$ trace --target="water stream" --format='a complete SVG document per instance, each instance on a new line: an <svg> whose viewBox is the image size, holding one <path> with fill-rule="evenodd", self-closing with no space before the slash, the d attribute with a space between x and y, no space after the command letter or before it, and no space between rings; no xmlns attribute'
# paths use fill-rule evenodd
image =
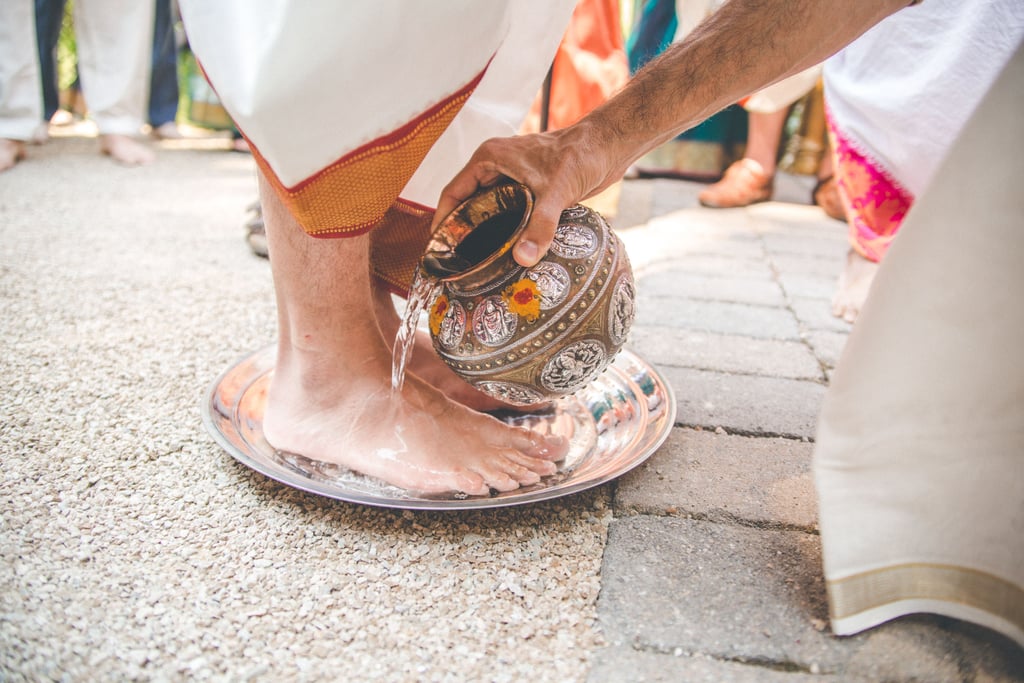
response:
<svg viewBox="0 0 1024 683"><path fill-rule="evenodd" d="M435 300L441 285L439 279L424 272L422 268L418 268L411 284L404 317L397 333L393 350L392 373L392 393L400 393L404 385L406 367L415 345L415 333L418 321L422 313L431 301Z"/></svg>

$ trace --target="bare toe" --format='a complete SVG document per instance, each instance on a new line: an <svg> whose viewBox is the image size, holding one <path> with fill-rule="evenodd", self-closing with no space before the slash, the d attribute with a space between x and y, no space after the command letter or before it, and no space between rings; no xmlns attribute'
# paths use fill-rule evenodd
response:
<svg viewBox="0 0 1024 683"><path fill-rule="evenodd" d="M517 450L533 458L548 461L559 461L568 453L569 442L564 436L553 434L540 434L524 428L518 428L513 433L511 445Z"/></svg>
<svg viewBox="0 0 1024 683"><path fill-rule="evenodd" d="M146 146L126 135L114 134L105 134L100 137L100 148L102 153L110 156L116 161L124 165L131 166L146 165L155 160L155 153Z"/></svg>
<svg viewBox="0 0 1024 683"><path fill-rule="evenodd" d="M500 492L509 492L520 488L520 482L515 478L507 474L495 472L486 478L490 487Z"/></svg>
<svg viewBox="0 0 1024 683"><path fill-rule="evenodd" d="M489 487L482 476L474 472L464 472L456 475L455 480L455 490L468 495L486 495L489 491Z"/></svg>
<svg viewBox="0 0 1024 683"><path fill-rule="evenodd" d="M529 457L516 452L509 456L512 460L539 477L546 476L556 473L558 468L555 462Z"/></svg>
<svg viewBox="0 0 1024 683"><path fill-rule="evenodd" d="M0 172L11 168L20 160L24 158L24 145L21 141L8 139L4 138L0 138Z"/></svg>

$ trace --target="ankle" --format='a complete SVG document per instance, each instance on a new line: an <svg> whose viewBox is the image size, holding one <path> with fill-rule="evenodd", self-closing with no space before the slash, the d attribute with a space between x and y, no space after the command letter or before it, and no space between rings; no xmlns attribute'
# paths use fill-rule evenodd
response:
<svg viewBox="0 0 1024 683"><path fill-rule="evenodd" d="M776 168L773 164L767 164L749 157L746 157L741 160L744 166L756 175L769 179L773 178L775 174Z"/></svg>
<svg viewBox="0 0 1024 683"><path fill-rule="evenodd" d="M340 335L332 338L321 332L318 337L306 335L289 343L281 342L278 350L277 367L288 374L293 384L305 391L320 391L325 384L349 383L358 380L364 383L367 378L390 377L391 369L391 352L380 334L374 332L369 335Z"/></svg>

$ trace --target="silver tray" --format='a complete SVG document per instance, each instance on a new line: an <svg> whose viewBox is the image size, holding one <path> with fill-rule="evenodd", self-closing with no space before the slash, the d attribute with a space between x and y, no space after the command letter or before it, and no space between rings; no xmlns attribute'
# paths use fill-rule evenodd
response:
<svg viewBox="0 0 1024 683"><path fill-rule="evenodd" d="M338 465L311 460L300 455L277 451L262 436L262 421L268 384L273 370L275 347L266 347L234 363L211 385L202 410L204 424L219 444L243 465L279 482L307 492L354 503L393 508L461 510L511 506L552 499L592 488L622 475L643 462L665 441L674 423L676 404L672 390L663 377L650 365L628 350L622 350L606 371L586 388L555 402L551 409L543 413L501 416L508 423L526 426L543 433L556 433L569 437L571 448L556 473L531 486L488 496L467 496L463 494L424 495L391 486Z"/></svg>

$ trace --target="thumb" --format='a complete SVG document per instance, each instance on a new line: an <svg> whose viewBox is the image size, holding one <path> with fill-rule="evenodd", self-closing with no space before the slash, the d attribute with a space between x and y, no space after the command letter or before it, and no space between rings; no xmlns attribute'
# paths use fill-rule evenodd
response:
<svg viewBox="0 0 1024 683"><path fill-rule="evenodd" d="M559 204L548 201L537 201L526 226L513 249L513 257L518 264L525 267L531 267L540 261L547 252L554 237L561 216L562 208Z"/></svg>

